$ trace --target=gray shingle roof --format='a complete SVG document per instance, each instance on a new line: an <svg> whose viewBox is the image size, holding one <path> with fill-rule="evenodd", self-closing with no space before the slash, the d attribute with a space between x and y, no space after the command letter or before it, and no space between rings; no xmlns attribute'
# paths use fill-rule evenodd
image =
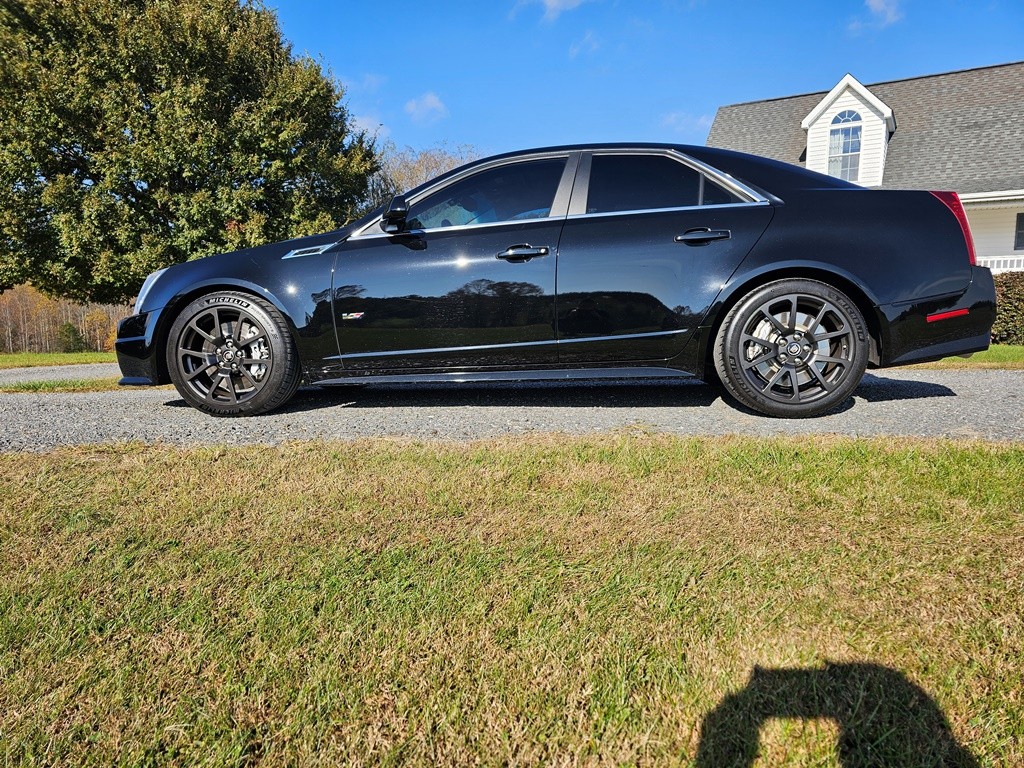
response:
<svg viewBox="0 0 1024 768"><path fill-rule="evenodd" d="M1024 62L1001 65L867 85L867 89L893 109L897 127L889 142L882 188L949 189L964 193L1024 188ZM829 91L719 107L706 145L744 151L803 166L807 137L799 124Z"/></svg>

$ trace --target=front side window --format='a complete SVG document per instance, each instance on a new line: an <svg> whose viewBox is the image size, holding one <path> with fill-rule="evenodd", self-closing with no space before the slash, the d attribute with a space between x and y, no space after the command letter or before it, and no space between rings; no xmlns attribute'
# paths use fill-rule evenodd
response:
<svg viewBox="0 0 1024 768"><path fill-rule="evenodd" d="M586 210L587 214L632 211L640 211L742 202L737 196L704 176L700 172L666 156L630 154L616 155L599 155L592 158Z"/></svg>
<svg viewBox="0 0 1024 768"><path fill-rule="evenodd" d="M451 184L411 206L407 219L409 229L429 229L543 218L549 216L552 203L566 163L566 158L553 158L506 165L486 170Z"/></svg>
<svg viewBox="0 0 1024 768"><path fill-rule="evenodd" d="M860 114L852 110L844 110L834 117L829 137L828 174L832 176L855 183L859 180L859 165L862 127Z"/></svg>

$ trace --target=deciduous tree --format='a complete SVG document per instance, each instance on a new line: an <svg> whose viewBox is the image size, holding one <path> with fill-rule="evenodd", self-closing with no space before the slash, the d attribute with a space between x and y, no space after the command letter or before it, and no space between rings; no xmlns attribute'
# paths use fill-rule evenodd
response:
<svg viewBox="0 0 1024 768"><path fill-rule="evenodd" d="M352 128L340 85L310 58L293 56L272 12L255 2L235 0L4 0L0 5L0 277L0 290L28 281L49 294L84 301L120 302L132 296L151 270L196 257L335 228L351 217L367 195L367 178L377 169L373 144Z"/></svg>
<svg viewBox="0 0 1024 768"><path fill-rule="evenodd" d="M444 143L422 150L416 150L410 147L399 148L393 141L385 141L379 149L380 166L378 171L371 177L366 211L389 201L392 196L405 192L441 174L479 158L480 154L473 146L465 144L454 146Z"/></svg>

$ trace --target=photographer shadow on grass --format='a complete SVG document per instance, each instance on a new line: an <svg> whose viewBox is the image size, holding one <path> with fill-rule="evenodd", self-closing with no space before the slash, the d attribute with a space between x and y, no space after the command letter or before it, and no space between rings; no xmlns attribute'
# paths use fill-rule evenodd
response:
<svg viewBox="0 0 1024 768"><path fill-rule="evenodd" d="M759 728L770 718L831 718L838 726L838 755L842 768L860 768L870 766L909 767L978 768L978 761L954 739L945 715L928 694L896 670L873 664L826 664L824 668L755 669L744 689L726 697L703 719L696 761L697 768L743 768L754 765L759 752Z"/></svg>

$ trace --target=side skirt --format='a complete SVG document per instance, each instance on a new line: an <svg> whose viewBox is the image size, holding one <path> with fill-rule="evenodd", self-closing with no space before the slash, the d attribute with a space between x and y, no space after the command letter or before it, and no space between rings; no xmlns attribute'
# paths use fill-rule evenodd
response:
<svg viewBox="0 0 1024 768"><path fill-rule="evenodd" d="M465 372L414 374L349 376L312 382L312 386L334 386L401 383L457 383L488 382L593 380L608 379L641 379L662 378L693 379L693 375L673 368L655 367L592 368L504 371Z"/></svg>

